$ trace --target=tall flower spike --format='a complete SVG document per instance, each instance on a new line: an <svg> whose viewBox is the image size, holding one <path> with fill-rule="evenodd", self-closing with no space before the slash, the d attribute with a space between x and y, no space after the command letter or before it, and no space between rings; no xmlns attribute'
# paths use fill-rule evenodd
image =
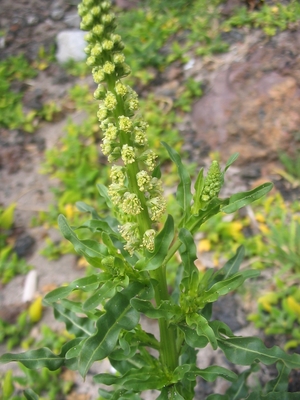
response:
<svg viewBox="0 0 300 400"><path fill-rule="evenodd" d="M143 248L153 252L156 232L151 225L162 217L165 211L165 200L162 196L161 182L152 176L152 172L155 168L157 155L149 149L146 135L147 123L135 114L139 109L138 95L133 89L123 83L122 79L130 73L130 68L125 62L123 51L124 46L120 35L115 33L115 17L111 10L111 1L95 0L82 0L78 7L79 13L82 19L81 29L89 31L85 37L86 41L87 64L93 68L92 72L94 81L99 85L93 96L100 102L97 114L103 134L103 140L101 146L103 154L107 156L109 162L117 164L112 166L111 175L112 182L108 189L108 194L116 208L119 220L125 224L120 227L120 232L126 243L124 247L130 254Z"/></svg>

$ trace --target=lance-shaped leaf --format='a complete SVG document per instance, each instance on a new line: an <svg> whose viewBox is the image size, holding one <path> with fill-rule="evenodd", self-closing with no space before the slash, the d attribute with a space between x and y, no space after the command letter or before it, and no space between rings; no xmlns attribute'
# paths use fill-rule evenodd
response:
<svg viewBox="0 0 300 400"><path fill-rule="evenodd" d="M250 368L245 371L241 373L239 373L238 379L227 389L226 394L230 400L236 400L245 399L246 397L249 393L249 388L247 384L247 380L250 374L259 370L259 367L255 362Z"/></svg>
<svg viewBox="0 0 300 400"><path fill-rule="evenodd" d="M176 198L179 204L183 210L183 218L184 222L190 214L192 194L191 193L191 179L189 174L187 170L184 166L181 161L180 155L174 150L166 143L162 141L162 143L168 152L171 159L177 166L180 180L180 182L177 189Z"/></svg>
<svg viewBox="0 0 300 400"><path fill-rule="evenodd" d="M245 399L248 400L299 400L300 396L300 392L295 393L281 392L274 393L262 394L257 392L253 392Z"/></svg>
<svg viewBox="0 0 300 400"><path fill-rule="evenodd" d="M85 336L90 336L94 333L95 329L94 325L94 321L88 318L78 317L75 313L71 311L59 304L55 303L51 306L54 308L54 312L55 318L59 321L66 323L66 329L77 337L80 336L84 337Z"/></svg>
<svg viewBox="0 0 300 400"><path fill-rule="evenodd" d="M220 296L225 295L230 292L234 290L243 284L246 279L252 278L258 276L260 272L253 270L246 270L233 275L226 279L222 281L216 283L208 290L202 293L199 297L199 306L200 308L204 307L206 303L215 302Z"/></svg>
<svg viewBox="0 0 300 400"><path fill-rule="evenodd" d="M254 362L259 361L267 365L275 363L278 361L282 361L287 367L292 369L300 367L300 355L296 354L291 355L284 352L283 350L276 346L269 348L265 346L261 339L254 337L237 337L223 338L219 337L218 342L219 346L225 354L228 360L235 364L242 365L250 365Z"/></svg>
<svg viewBox="0 0 300 400"><path fill-rule="evenodd" d="M243 246L239 246L237 250L235 255L225 263L225 265L215 274L215 278L217 278L222 275L223 279L224 279L228 278L238 272L240 265L244 258L245 251Z"/></svg>
<svg viewBox="0 0 300 400"><path fill-rule="evenodd" d="M94 309L105 300L112 297L115 293L121 281L109 280L108 281L104 283L101 287L92 294L92 296L87 299L83 304L83 309L89 311L87 310L92 310Z"/></svg>
<svg viewBox="0 0 300 400"><path fill-rule="evenodd" d="M146 390L156 389L160 389L170 383L168 377L164 374L156 367L147 367L147 366L140 369L132 369L128 371L121 377L116 375L106 374L102 374L95 376L95 382L107 385L118 385L123 387L124 389L136 391L140 392Z"/></svg>
<svg viewBox="0 0 300 400"><path fill-rule="evenodd" d="M287 391L288 385L288 379L290 371L290 369L286 367L286 365L281 362L278 362L276 366L277 368L278 374L276 378L268 382L265 388L265 392L267 393L272 392L283 392Z"/></svg>
<svg viewBox="0 0 300 400"><path fill-rule="evenodd" d="M75 229L80 229L85 228L89 229L92 232L106 232L106 233L115 235L118 233L113 229L112 229L110 225L107 221L103 220L96 219L92 219L90 220L89 220L84 223L77 228Z"/></svg>
<svg viewBox="0 0 300 400"><path fill-rule="evenodd" d="M81 290L87 292L94 291L98 287L100 283L110 279L110 275L106 273L99 273L101 274L87 276L87 277L80 278L74 281L68 285L57 288L50 292L45 296L44 300L46 304L50 304L58 301L66 297L74 290Z"/></svg>
<svg viewBox="0 0 300 400"><path fill-rule="evenodd" d="M181 311L180 307L170 301L162 301L159 307L155 308L150 301L135 298L131 300L131 304L137 311L146 315L147 317L156 319L160 318L164 318L167 320L169 320L175 316L181 316Z"/></svg>
<svg viewBox="0 0 300 400"><path fill-rule="evenodd" d="M107 302L104 308L107 312L99 318L97 322L97 330L95 334L85 341L80 354L79 361L79 371L82 376L85 377L88 370L94 361L103 359L109 355L115 348L119 334L122 329L129 330L133 329L137 324L139 320L139 314L130 304L130 299L143 292L144 287L141 283L134 282L121 292L117 292L114 297Z"/></svg>
<svg viewBox="0 0 300 400"><path fill-rule="evenodd" d="M67 220L63 215L59 215L58 219L58 223L61 231L64 237L72 243L76 252L81 255L89 259L95 259L99 260L99 267L101 266L101 262L100 262L102 258L108 255L106 247L95 241L91 240L80 240L75 233L68 224Z"/></svg>
<svg viewBox="0 0 300 400"><path fill-rule="evenodd" d="M201 195L203 190L204 184L204 177L203 173L204 169L202 168L201 168L196 179L195 185L194 186L195 192L193 196L194 204L193 202L192 209L192 213L194 214L198 214L199 211L201 206Z"/></svg>
<svg viewBox="0 0 300 400"><path fill-rule="evenodd" d="M179 238L182 243L181 247L179 249L182 262L184 270L183 274L183 278L188 278L187 281L186 289L190 289L190 281L194 272L198 272L196 267L194 263L197 258L195 242L193 237L189 231L183 228L179 231Z"/></svg>
<svg viewBox="0 0 300 400"><path fill-rule="evenodd" d="M99 395L102 396L101 399L112 400L142 400L142 398L137 394L130 390L128 391L122 388L123 389L119 389L112 391L108 391L104 389L100 388L98 391Z"/></svg>
<svg viewBox="0 0 300 400"><path fill-rule="evenodd" d="M237 380L238 376L233 372L223 367L217 366L210 366L204 369L200 369L196 366L192 366L191 368L185 375L186 378L193 381L197 376L201 376L205 381L211 382L215 381L218 377L221 377L229 381L233 382Z"/></svg>
<svg viewBox="0 0 300 400"><path fill-rule="evenodd" d="M45 367L52 371L56 370L65 364L65 355L67 351L78 344L81 341L77 339L73 339L62 346L61 354L57 355L52 352L47 348L43 348L29 351L23 353L15 354L9 353L3 354L0 358L0 363L19 362L29 369L39 369Z"/></svg>
<svg viewBox="0 0 300 400"><path fill-rule="evenodd" d="M217 394L213 394L209 395L206 399L207 400L231 400L229 396L225 395Z"/></svg>
<svg viewBox="0 0 300 400"><path fill-rule="evenodd" d="M168 217L163 228L159 233L155 239L155 249L153 254L149 253L149 260L146 264L143 269L148 270L155 270L161 266L168 252L170 246L174 238L174 221L172 216L168 215Z"/></svg>
<svg viewBox="0 0 300 400"><path fill-rule="evenodd" d="M239 156L239 153L234 153L228 160L226 164L224 170L223 175L223 177L225 173L232 164L236 161Z"/></svg>
<svg viewBox="0 0 300 400"><path fill-rule="evenodd" d="M232 213L245 206L262 197L268 193L273 187L273 183L266 183L261 185L254 189L247 192L243 192L232 195L229 199L229 204L222 207L221 206L221 211L228 213L226 214Z"/></svg>
<svg viewBox="0 0 300 400"><path fill-rule="evenodd" d="M108 190L106 186L102 184L98 184L96 185L99 193L101 197L103 197L105 201L107 206L111 209L114 207L108 194Z"/></svg>
<svg viewBox="0 0 300 400"><path fill-rule="evenodd" d="M37 394L31 389L25 389L23 393L26 399L27 400L39 400L39 398Z"/></svg>
<svg viewBox="0 0 300 400"><path fill-rule="evenodd" d="M217 349L218 345L213 329L210 326L207 320L201 315L196 313L191 313L193 314L188 314L186 317L186 323L191 327L196 326L196 331L199 336L203 335L207 338L211 345L214 350Z"/></svg>

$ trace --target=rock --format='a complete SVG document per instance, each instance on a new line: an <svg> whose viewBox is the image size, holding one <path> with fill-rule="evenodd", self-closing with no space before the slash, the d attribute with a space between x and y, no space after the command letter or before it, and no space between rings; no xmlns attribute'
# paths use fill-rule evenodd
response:
<svg viewBox="0 0 300 400"><path fill-rule="evenodd" d="M299 111L300 107L300 33L287 31L279 34L270 40L262 47L260 38L246 48L244 43L236 44L236 57L223 64L219 61L229 56L216 56L205 66L207 73L207 90L204 96L195 103L192 116L196 132L196 140L204 140L212 148L220 152L224 162L232 153L237 152L241 154L237 163L244 164L263 162L268 162L277 159L278 150L288 151L295 146L296 139L295 134L299 131L300 121ZM238 52L242 47L243 53ZM244 38L246 43L249 38Z"/></svg>
<svg viewBox="0 0 300 400"><path fill-rule="evenodd" d="M62 19L64 15L64 10L60 8L56 8L52 10L50 15L53 20L57 21Z"/></svg>
<svg viewBox="0 0 300 400"><path fill-rule="evenodd" d="M86 43L84 39L85 33L80 30L64 30L57 35L56 39L58 50L57 48L56 58L58 62L63 64L70 60L78 61L82 61L86 58L86 54L84 51L85 46L86 48Z"/></svg>
<svg viewBox="0 0 300 400"><path fill-rule="evenodd" d="M23 257L28 255L31 251L31 249L35 242L34 238L28 234L25 233L23 234L17 238L14 248L15 253L19 256L17 257Z"/></svg>
<svg viewBox="0 0 300 400"><path fill-rule="evenodd" d="M64 20L64 21L68 27L72 28L76 28L79 29L80 25L80 18L77 11L73 12L72 12L65 15Z"/></svg>

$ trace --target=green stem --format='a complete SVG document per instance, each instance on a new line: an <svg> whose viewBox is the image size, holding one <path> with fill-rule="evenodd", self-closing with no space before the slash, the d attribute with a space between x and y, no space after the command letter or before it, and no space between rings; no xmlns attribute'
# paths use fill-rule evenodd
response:
<svg viewBox="0 0 300 400"><path fill-rule="evenodd" d="M178 366L178 355L176 347L176 327L168 326L167 322L164 318L160 318L158 322L159 323L160 337L160 358L163 365L167 370L172 371ZM165 268L159 266L159 268L151 272L151 277L157 281L158 283L155 289L155 298L157 306L159 306L163 300L168 300L169 296L167 288L166 277L166 273Z"/></svg>

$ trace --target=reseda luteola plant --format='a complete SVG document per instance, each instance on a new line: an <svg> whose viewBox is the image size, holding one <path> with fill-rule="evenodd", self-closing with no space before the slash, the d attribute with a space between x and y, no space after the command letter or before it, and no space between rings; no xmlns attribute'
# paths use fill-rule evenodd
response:
<svg viewBox="0 0 300 400"><path fill-rule="evenodd" d="M95 273L58 288L46 295L44 302L53 308L56 319L64 323L73 338L62 347L60 354L54 354L48 347L19 354L3 354L0 362L19 361L31 370L43 367L55 370L62 366L76 370L85 377L93 364L107 357L117 373L104 373L94 376L95 383L114 387L111 391L100 387L99 394L105 399L141 399L143 391L155 389L159 391L158 400L193 400L197 376L213 383L218 376L230 382L226 393L208 395L208 400L269 399L297 399L299 394L287 393L288 374L291 369L300 367L300 355L287 355L278 347L266 348L260 339L253 337L236 337L224 322L212 319L212 305L217 299L241 286L246 279L257 276L257 271L238 269L244 256L242 247L220 270L208 269L201 273L194 264L197 257L194 235L205 221L220 212L231 213L263 196L272 188L272 184L266 183L250 191L235 194L225 200L219 197L225 173L238 155L233 155L222 171L217 161L213 161L206 175L200 170L194 185L193 195L191 189L191 179L177 152L163 143L171 159L177 166L179 178L176 199L181 208L181 220L176 222L167 212L157 157L147 144L147 124L139 113L138 97L134 90L126 85L124 79L131 71L125 60L121 37L115 33L116 23L110 2L98 0L83 0L79 7L79 13L82 19L81 28L87 31L87 62L91 67L97 87L95 97L99 102L98 116L103 136L101 147L111 166L111 185L98 185L99 192L111 210L111 215L99 216L95 209L82 202L76 203L79 210L90 214L91 218L76 230L89 229L99 239L81 239L69 225L63 215L59 216L59 225L63 234L73 245L78 254L84 257L95 269ZM231 363L250 367L238 375L229 369L215 365L202 369L197 367L197 352L208 345L215 350L220 348ZM257 370L260 362L269 365L277 362L278 376L264 387L251 390L247 384L248 375ZM171 289L167 285L168 264L176 252L180 255L176 281ZM141 314L158 322L159 338L144 330L140 323ZM84 301L75 301L70 295L74 291L85 292ZM27 399L38 399L31 389L24 392Z"/></svg>

